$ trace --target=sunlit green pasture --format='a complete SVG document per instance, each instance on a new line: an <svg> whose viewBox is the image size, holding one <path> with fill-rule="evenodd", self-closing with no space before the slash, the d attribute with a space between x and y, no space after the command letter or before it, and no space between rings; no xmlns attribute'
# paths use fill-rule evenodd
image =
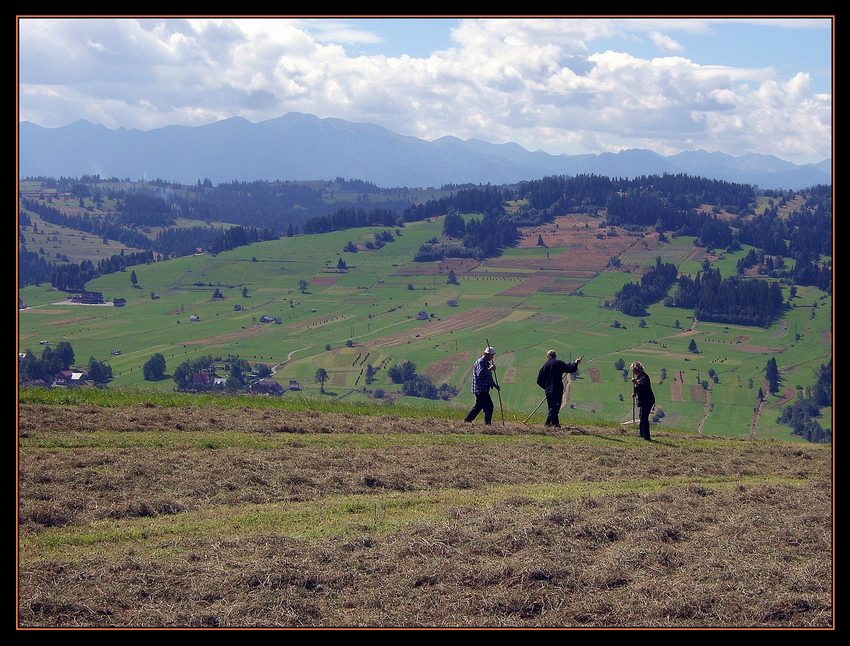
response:
<svg viewBox="0 0 850 646"><path fill-rule="evenodd" d="M318 235L304 235L259 243L213 256L204 254L134 267L140 288L132 288L130 270L94 279L88 289L104 292L106 299L127 298L126 307L63 305L64 294L32 285L19 293L31 308L19 313L19 349L40 352L39 340L72 342L78 365L93 356L112 365L113 385L171 391L174 381L145 382L141 367L156 351L165 355L168 375L184 360L205 355L224 358L229 354L274 368L274 379L286 387L295 379L303 390L282 396L326 401L375 402L375 390L384 390L383 402L410 402L425 409L453 408L457 415L474 403L469 391L471 366L487 343L497 348L496 363L505 418L525 420L544 396L534 380L549 348L568 361L584 355L580 375L570 385L568 406L562 412L563 425L572 419L615 424L631 418L631 385L613 363L641 361L651 377L665 427L723 435L750 435L767 360L775 356L783 379L779 394L768 394L755 435L791 439L789 427L774 423L789 395L814 383L816 369L831 358L831 299L815 288L801 287L786 314L767 329L702 322L694 323L691 310L652 305L644 317L630 317L605 305L626 282L639 281L641 274L612 270L581 278L572 294L539 291L528 296L506 291L523 281L524 271L498 266L498 258L458 277L459 285L447 285L447 271L441 263L412 263L413 254L429 239L440 235L442 224L438 221L407 224L394 241L375 251L364 248L377 232L396 228L369 227ZM459 395L447 402L401 397L399 385L390 383L386 368L403 361L414 361L418 372L457 388ZM632 247L626 265L650 268L658 255L696 273L703 260L690 260L693 238L680 237L646 250ZM547 248L507 249L500 259L528 258L545 260ZM725 276L746 249L715 262ZM320 367L329 372L323 394L314 376ZM380 368L372 385L365 383L366 366ZM674 400L673 374L686 377ZM541 424L545 416L544 405L530 421ZM356 253L342 251L349 241L360 248ZM217 287L225 298L212 298ZM717 384L709 375L710 368L717 373ZM263 324L262 316L280 320ZM337 270L341 258L348 269ZM698 352L688 350L693 339Z"/></svg>

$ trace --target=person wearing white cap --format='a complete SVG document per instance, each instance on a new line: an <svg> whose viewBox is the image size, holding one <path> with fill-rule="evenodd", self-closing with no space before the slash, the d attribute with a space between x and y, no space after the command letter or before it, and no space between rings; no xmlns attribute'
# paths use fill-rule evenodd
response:
<svg viewBox="0 0 850 646"><path fill-rule="evenodd" d="M496 350L492 347L488 346L484 350L483 355L474 363L472 374L472 391L476 399L475 405L466 417L464 422L472 422L483 409L484 413L484 423L490 426L494 409L494 405L489 393L491 388L501 389L495 382L492 373L496 367L492 362Z"/></svg>
<svg viewBox="0 0 850 646"><path fill-rule="evenodd" d="M538 373L537 384L545 390L548 409L548 415L544 426L560 427L559 416L564 390L563 378L565 374L576 372L583 357L578 358L575 363L567 363L557 359L555 350L548 350L547 355L547 361Z"/></svg>

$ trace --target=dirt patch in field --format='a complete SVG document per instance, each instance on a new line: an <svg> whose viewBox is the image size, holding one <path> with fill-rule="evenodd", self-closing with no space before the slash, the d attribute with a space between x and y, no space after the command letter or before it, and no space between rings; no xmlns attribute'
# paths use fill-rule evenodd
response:
<svg viewBox="0 0 850 646"><path fill-rule="evenodd" d="M555 281L542 287L540 291L544 293L550 293L569 294L581 288L588 280L557 278Z"/></svg>
<svg viewBox="0 0 850 646"><path fill-rule="evenodd" d="M607 264L612 256L616 256L640 241L639 237L631 236L621 227L613 227L614 236L609 233L609 227L599 228L599 220L585 214L572 214L554 218L554 222L534 227L524 227L520 229L521 238L517 246L521 248L537 248L540 236L547 248L566 248L557 252L550 252L549 258L527 259L497 259L492 263L503 263L502 266L544 266L552 269L601 271ZM529 265L509 264L522 261Z"/></svg>
<svg viewBox="0 0 850 646"><path fill-rule="evenodd" d="M421 326L414 329L389 335L379 340L376 347L400 345L422 337L444 334L455 330L478 327L495 319L501 319L504 314L509 311L509 308L475 308L441 320L430 320Z"/></svg>
<svg viewBox="0 0 850 646"><path fill-rule="evenodd" d="M431 378L432 382L439 386L441 384L445 382L447 383L460 365L464 365L470 361L471 357L471 351L460 353L429 364L425 370L425 375Z"/></svg>
<svg viewBox="0 0 850 646"><path fill-rule="evenodd" d="M703 389L701 385L694 385L689 387L691 400L695 402L705 403L707 400L707 390Z"/></svg>
<svg viewBox="0 0 850 646"><path fill-rule="evenodd" d="M339 372L331 374L331 384L335 386L345 386L347 379L347 375L344 373L340 373Z"/></svg>
<svg viewBox="0 0 850 646"><path fill-rule="evenodd" d="M502 383L509 384L513 383L516 380L517 370L516 366L510 366L505 370L503 375L500 380Z"/></svg>
<svg viewBox="0 0 850 646"><path fill-rule="evenodd" d="M530 296L553 284L558 276L547 273L537 273L508 289L496 294L498 296Z"/></svg>
<svg viewBox="0 0 850 646"><path fill-rule="evenodd" d="M739 343L743 343L747 341L751 338L751 335L739 335L734 337L733 341L737 344Z"/></svg>
<svg viewBox="0 0 850 646"><path fill-rule="evenodd" d="M821 335L821 342L824 344L828 345L832 345L832 332L829 330L825 330Z"/></svg>
<svg viewBox="0 0 850 646"><path fill-rule="evenodd" d="M600 383L600 370L597 368L589 368L588 371L592 383Z"/></svg>
<svg viewBox="0 0 850 646"><path fill-rule="evenodd" d="M313 276L309 281L309 285L320 286L328 286L335 285L338 281L338 276L332 276L323 275L319 276Z"/></svg>
<svg viewBox="0 0 850 646"><path fill-rule="evenodd" d="M671 389L671 401L678 402L683 402L683 385L678 375L674 374L670 387Z"/></svg>

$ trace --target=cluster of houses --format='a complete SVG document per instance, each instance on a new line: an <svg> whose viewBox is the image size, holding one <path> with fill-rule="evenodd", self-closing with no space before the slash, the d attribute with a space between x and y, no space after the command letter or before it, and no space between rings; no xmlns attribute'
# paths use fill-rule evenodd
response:
<svg viewBox="0 0 850 646"><path fill-rule="evenodd" d="M71 301L75 303L88 304L105 304L105 299L102 292L92 291L84 291L80 294L72 297Z"/></svg>
<svg viewBox="0 0 850 646"><path fill-rule="evenodd" d="M33 387L74 387L86 383L87 375L85 371L77 369L67 369L56 373L51 380L38 379L24 382L21 385ZM19 352L19 362L23 361L26 354Z"/></svg>
<svg viewBox="0 0 850 646"><path fill-rule="evenodd" d="M107 302L102 292L92 291L84 291L70 298L73 303L88 305L103 305ZM116 307L122 307L126 305L126 298L121 297L113 298L113 305Z"/></svg>
<svg viewBox="0 0 850 646"><path fill-rule="evenodd" d="M226 379L221 377L215 376L206 372L198 372L193 374L187 390L196 391L223 390L226 384ZM287 388L272 379L258 379L249 384L249 392L256 394L263 394L279 396L286 392ZM291 379L288 386L288 390L293 391L298 391L303 390L297 380Z"/></svg>

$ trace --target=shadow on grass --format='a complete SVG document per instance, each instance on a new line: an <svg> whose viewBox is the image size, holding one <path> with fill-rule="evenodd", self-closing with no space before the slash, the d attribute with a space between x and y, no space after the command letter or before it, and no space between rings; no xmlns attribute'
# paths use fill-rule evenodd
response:
<svg viewBox="0 0 850 646"><path fill-rule="evenodd" d="M680 445L667 441L661 440L654 438L649 441L653 444L657 444L663 446L674 448L680 448Z"/></svg>
<svg viewBox="0 0 850 646"><path fill-rule="evenodd" d="M562 428L566 433L564 434L587 436L620 443L625 443L625 439L609 435L605 435L597 433L593 433L578 427L571 427L567 426Z"/></svg>

